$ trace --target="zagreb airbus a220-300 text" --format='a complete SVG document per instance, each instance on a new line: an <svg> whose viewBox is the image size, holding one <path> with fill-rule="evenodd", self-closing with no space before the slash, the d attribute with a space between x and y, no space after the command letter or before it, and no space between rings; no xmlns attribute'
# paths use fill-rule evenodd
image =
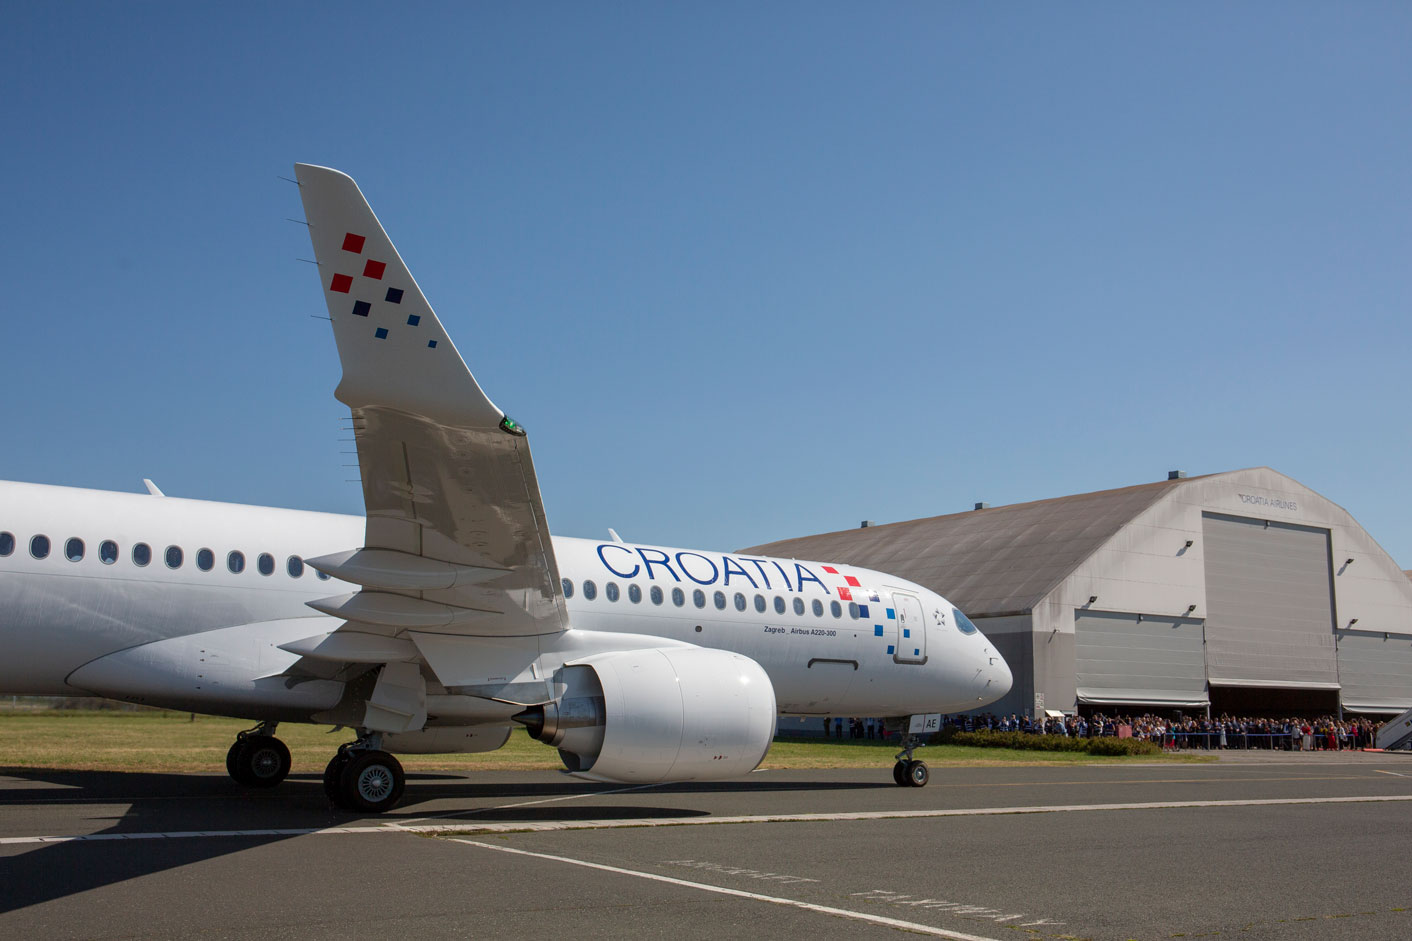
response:
<svg viewBox="0 0 1412 941"><path fill-rule="evenodd" d="M517 724L558 750L568 771L593 780L640 783L717 779L747 774L764 759L779 715L880 715L905 738L893 775L899 784L923 785L928 771L910 749L935 714L981 707L1007 693L1012 677L1001 656L961 612L932 591L887 574L843 565L550 536L525 432L483 393L353 180L336 170L300 164L297 176L343 373L335 396L351 409L365 503L363 518L254 507L136 494L0 482L0 693L85 694L259 722L230 746L230 775L244 786L275 786L289 772L289 751L274 735L280 721L345 725L359 733L332 756L323 779L330 799L349 810L384 811L401 798L405 779L394 753L487 751L501 747Z"/></svg>

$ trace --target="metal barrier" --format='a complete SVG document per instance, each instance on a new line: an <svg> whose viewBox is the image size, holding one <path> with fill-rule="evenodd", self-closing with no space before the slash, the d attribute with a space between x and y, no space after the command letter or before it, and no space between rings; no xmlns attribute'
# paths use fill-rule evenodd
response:
<svg viewBox="0 0 1412 941"><path fill-rule="evenodd" d="M1131 737L1151 742L1169 750L1274 750L1298 751L1351 750L1372 747L1371 734L1365 734L1363 741L1357 745L1355 735L1336 736L1334 745L1330 748L1327 735L1311 734L1311 743L1307 749L1303 747L1303 733L1225 731L1226 744L1221 746L1221 731L1166 731L1159 734L1134 731ZM1046 732L1038 727L1027 729L1013 729L1008 731L1037 735L1047 734L1068 737L1098 737L1101 733L1092 736L1066 735L1061 732ZM985 726L977 726L974 731L987 731ZM997 727L988 731L1003 731Z"/></svg>

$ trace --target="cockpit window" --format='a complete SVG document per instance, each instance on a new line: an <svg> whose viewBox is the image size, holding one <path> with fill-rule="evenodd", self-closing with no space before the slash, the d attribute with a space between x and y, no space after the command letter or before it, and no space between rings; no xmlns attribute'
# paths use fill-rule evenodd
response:
<svg viewBox="0 0 1412 941"><path fill-rule="evenodd" d="M976 633L978 629L970 620L967 616L958 609L953 607L952 610L956 625L961 632L965 634L972 634Z"/></svg>

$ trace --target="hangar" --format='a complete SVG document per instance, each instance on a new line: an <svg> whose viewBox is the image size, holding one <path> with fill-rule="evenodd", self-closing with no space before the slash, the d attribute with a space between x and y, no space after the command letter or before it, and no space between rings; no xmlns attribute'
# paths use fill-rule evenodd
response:
<svg viewBox="0 0 1412 941"><path fill-rule="evenodd" d="M966 512L778 541L743 552L845 562L896 574L941 593L968 614L1004 655L1016 679L1009 695L988 709L998 714L1153 709L1253 715L1396 714L1412 707L1412 580L1346 510L1287 476L1265 467L1191 477L1173 470L1166 481Z"/></svg>

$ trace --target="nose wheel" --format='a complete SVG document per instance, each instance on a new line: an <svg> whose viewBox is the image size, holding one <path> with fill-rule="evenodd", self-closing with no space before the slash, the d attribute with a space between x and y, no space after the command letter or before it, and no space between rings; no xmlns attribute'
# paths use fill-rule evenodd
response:
<svg viewBox="0 0 1412 941"><path fill-rule="evenodd" d="M925 762L912 758L913 751L920 744L916 736L908 734L903 737L902 750L895 756L897 760L893 769L894 782L899 786L922 787L929 782L929 770Z"/></svg>
<svg viewBox="0 0 1412 941"><path fill-rule="evenodd" d="M893 773L894 781L900 786L923 787L929 782L929 770L925 762L918 760L899 760L894 766Z"/></svg>

